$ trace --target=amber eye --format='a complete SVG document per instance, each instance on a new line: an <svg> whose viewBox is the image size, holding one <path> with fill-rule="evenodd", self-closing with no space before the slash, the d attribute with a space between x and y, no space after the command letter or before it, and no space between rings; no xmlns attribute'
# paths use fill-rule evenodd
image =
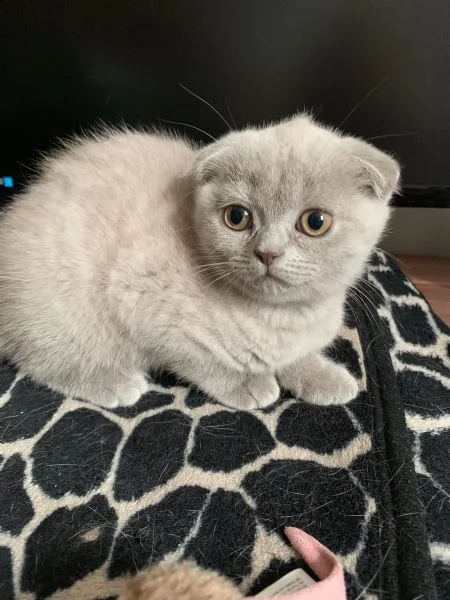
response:
<svg viewBox="0 0 450 600"><path fill-rule="evenodd" d="M300 217L296 226L299 231L301 231L307 235L313 237L323 236L330 228L332 223L332 216L328 213L315 208L304 212Z"/></svg>
<svg viewBox="0 0 450 600"><path fill-rule="evenodd" d="M236 205L232 205L225 208L223 212L223 218L225 223L227 227L236 231L242 231L250 227L252 223L251 213L243 207Z"/></svg>

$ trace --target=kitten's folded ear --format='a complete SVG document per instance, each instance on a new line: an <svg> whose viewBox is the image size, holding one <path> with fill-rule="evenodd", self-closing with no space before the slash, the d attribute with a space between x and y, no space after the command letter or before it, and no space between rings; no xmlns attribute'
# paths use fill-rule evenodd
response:
<svg viewBox="0 0 450 600"><path fill-rule="evenodd" d="M362 190L377 197L382 200L388 201L395 192L399 189L400 175L400 167L397 161L393 158L370 144L350 137L352 157L355 160L357 169L356 174L358 183Z"/></svg>
<svg viewBox="0 0 450 600"><path fill-rule="evenodd" d="M195 159L192 171L193 178L196 185L200 185L208 183L214 178L220 176L220 173L224 171L228 148L220 143L213 143L199 150Z"/></svg>

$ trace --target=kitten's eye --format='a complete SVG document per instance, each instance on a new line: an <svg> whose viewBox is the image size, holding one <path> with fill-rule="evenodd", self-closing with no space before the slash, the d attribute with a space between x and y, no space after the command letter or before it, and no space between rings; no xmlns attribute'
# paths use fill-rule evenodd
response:
<svg viewBox="0 0 450 600"><path fill-rule="evenodd" d="M242 231L250 227L252 223L252 217L250 212L243 207L236 205L232 205L225 208L223 212L223 218L226 225L228 228L238 231Z"/></svg>
<svg viewBox="0 0 450 600"><path fill-rule="evenodd" d="M332 217L329 213L316 209L305 211L300 217L295 228L309 236L316 237L324 235L330 228L332 223Z"/></svg>

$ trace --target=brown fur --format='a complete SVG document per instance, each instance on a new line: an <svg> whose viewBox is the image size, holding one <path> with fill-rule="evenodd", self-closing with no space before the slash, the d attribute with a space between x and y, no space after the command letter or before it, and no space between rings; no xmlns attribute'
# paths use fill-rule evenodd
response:
<svg viewBox="0 0 450 600"><path fill-rule="evenodd" d="M146 573L138 575L132 579L127 589L120 600L243 600L244 597L234 585L223 577L213 572L204 570L194 564L186 563L181 563L176 565L162 566L157 566L151 569Z"/></svg>

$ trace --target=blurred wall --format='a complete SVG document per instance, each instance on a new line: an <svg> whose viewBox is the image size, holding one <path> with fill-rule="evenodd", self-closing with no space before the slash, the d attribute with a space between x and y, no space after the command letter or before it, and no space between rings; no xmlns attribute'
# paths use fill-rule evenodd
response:
<svg viewBox="0 0 450 600"><path fill-rule="evenodd" d="M381 245L382 248L393 254L411 254L441 256L450 256L450 209L446 208L441 209L437 208L402 207L394 209L389 229Z"/></svg>
<svg viewBox="0 0 450 600"><path fill-rule="evenodd" d="M302 108L314 109L321 119L368 138L396 154L404 165L404 181L411 185L450 185L448 150L450 127L450 6L448 0L263 0L121 0L3 0L0 4L0 172L19 172L34 159L37 150L46 150L56 138L90 126L100 118L108 122L156 124L169 120L190 124L216 136L226 129L224 122L212 111L177 85L183 83L215 105L229 121L241 125L284 117ZM208 139L192 128L177 126L200 138Z"/></svg>

